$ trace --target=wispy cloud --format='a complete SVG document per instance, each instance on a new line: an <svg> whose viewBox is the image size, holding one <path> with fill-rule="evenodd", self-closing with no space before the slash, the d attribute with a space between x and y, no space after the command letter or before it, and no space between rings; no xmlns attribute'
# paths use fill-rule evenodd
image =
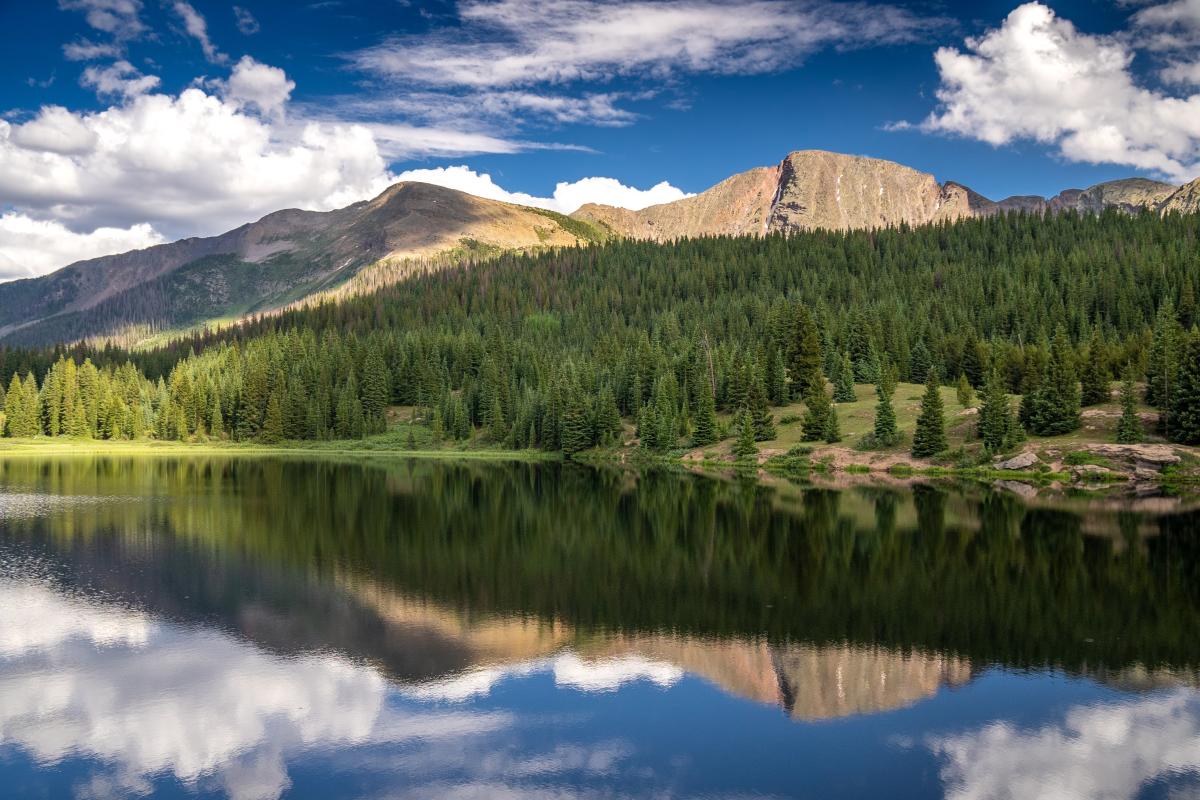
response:
<svg viewBox="0 0 1200 800"><path fill-rule="evenodd" d="M790 2L766 0L731 5L703 0L647 0L631 3L611 3L598 0L501 0L497 2L465 2L459 5L460 25L422 36L398 36L348 56L359 68L378 75L438 87L500 88L609 79L619 75L639 75L662 78L678 73L764 73L793 66L815 51L829 47L849 48L914 41L947 24L943 20L924 18L897 6L850 2Z"/></svg>
<svg viewBox="0 0 1200 800"><path fill-rule="evenodd" d="M228 60L228 56L221 52L214 44L208 35L207 22L203 16L189 3L184 0L175 0L171 7L183 22L186 32L199 43L206 59L211 63L220 64L224 63Z"/></svg>
<svg viewBox="0 0 1200 800"><path fill-rule="evenodd" d="M242 7L234 5L232 9L238 29L244 35L252 35L259 32L260 28L260 24L250 11Z"/></svg>

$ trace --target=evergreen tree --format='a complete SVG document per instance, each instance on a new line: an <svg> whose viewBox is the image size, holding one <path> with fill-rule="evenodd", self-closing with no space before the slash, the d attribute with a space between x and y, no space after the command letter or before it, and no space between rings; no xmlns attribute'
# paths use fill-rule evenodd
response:
<svg viewBox="0 0 1200 800"><path fill-rule="evenodd" d="M705 379L697 389L697 407L691 439L692 447L701 447L715 443L718 439L718 425L715 410L715 402L708 383Z"/></svg>
<svg viewBox="0 0 1200 800"><path fill-rule="evenodd" d="M836 377L833 400L838 403L851 403L857 400L855 392L855 377L854 368L848 353L843 353L839 363L838 371Z"/></svg>
<svg viewBox="0 0 1200 800"><path fill-rule="evenodd" d="M947 446L944 423L943 403L935 369L930 369L926 381L926 391L922 398L921 409L916 425L911 452L915 458L928 458L946 450Z"/></svg>
<svg viewBox="0 0 1200 800"><path fill-rule="evenodd" d="M1141 442L1144 435L1141 421L1137 411L1137 399L1135 390L1133 369L1130 365L1125 371L1120 388L1120 400L1122 411L1118 424L1116 434L1116 442L1126 444L1133 444Z"/></svg>
<svg viewBox="0 0 1200 800"><path fill-rule="evenodd" d="M593 415L593 436L594 444L602 446L611 446L620 443L622 428L620 413L617 407L613 390L606 384L596 397Z"/></svg>
<svg viewBox="0 0 1200 800"><path fill-rule="evenodd" d="M836 443L841 441L841 435L838 414L836 407L830 404L825 420L825 423L822 435L823 440L828 443Z"/></svg>
<svg viewBox="0 0 1200 800"><path fill-rule="evenodd" d="M919 339L910 352L908 380L913 383L923 382L929 371L934 366L931 355L924 339Z"/></svg>
<svg viewBox="0 0 1200 800"><path fill-rule="evenodd" d="M1176 387L1173 393L1171 439L1178 443L1192 445L1200 444L1200 329L1194 327L1181 344Z"/></svg>
<svg viewBox="0 0 1200 800"><path fill-rule="evenodd" d="M818 373L811 377L809 385L805 394L806 411L802 421L802 437L804 441L818 441L826 438L826 434L830 427L829 416L835 412L830 398L825 389L825 380L822 374Z"/></svg>
<svg viewBox="0 0 1200 800"><path fill-rule="evenodd" d="M891 399L892 393L881 378L881 383L876 385L877 402L872 439L873 446L883 448L890 447L896 444L899 439L899 434L895 412Z"/></svg>
<svg viewBox="0 0 1200 800"><path fill-rule="evenodd" d="M772 347L765 360L767 393L770 403L776 406L786 405L789 401L786 379L786 369L782 353L779 349Z"/></svg>
<svg viewBox="0 0 1200 800"><path fill-rule="evenodd" d="M1098 327L1093 332L1088 349L1080 374L1081 390L1081 405L1090 406L1108 402L1110 398L1110 375L1105 363L1103 342Z"/></svg>
<svg viewBox="0 0 1200 800"><path fill-rule="evenodd" d="M756 441L768 441L777 437L773 417L769 409L765 386L760 372L756 369L752 372L747 402L754 426Z"/></svg>
<svg viewBox="0 0 1200 800"><path fill-rule="evenodd" d="M794 397L802 397L809 389L815 376L822 376L823 358L820 333L808 310L803 305L797 305L794 312L788 368Z"/></svg>
<svg viewBox="0 0 1200 800"><path fill-rule="evenodd" d="M586 449L591 446L592 442L591 428L588 411L585 399L581 391L573 388L567 395L562 417L561 430L561 449L563 453L569 456Z"/></svg>
<svg viewBox="0 0 1200 800"><path fill-rule="evenodd" d="M987 452L992 453L1004 452L1017 441L1017 425L1003 379L997 369L993 368L988 374L984 384L984 389L978 417L977 432Z"/></svg>
<svg viewBox="0 0 1200 800"><path fill-rule="evenodd" d="M755 427L751 414L748 409L743 409L738 418L738 436L734 445L733 452L741 460L755 456L758 452L755 436Z"/></svg>
<svg viewBox="0 0 1200 800"><path fill-rule="evenodd" d="M1070 350L1064 329L1060 326L1050 347L1049 357L1041 383L1029 398L1029 428L1033 433L1044 436L1065 434L1075 430L1080 426L1080 390Z"/></svg>
<svg viewBox="0 0 1200 800"><path fill-rule="evenodd" d="M278 392L272 392L268 400L262 426L259 433L259 440L266 444L275 444L281 441L283 437L283 415L282 406Z"/></svg>
<svg viewBox="0 0 1200 800"><path fill-rule="evenodd" d="M381 353L377 348L370 348L362 366L360 385L360 395L367 432L377 433L386 429L386 410L391 392L389 384L389 373Z"/></svg>
<svg viewBox="0 0 1200 800"><path fill-rule="evenodd" d="M975 398L972 386L965 372L960 374L956 386L956 392L958 404L965 409L973 407Z"/></svg>

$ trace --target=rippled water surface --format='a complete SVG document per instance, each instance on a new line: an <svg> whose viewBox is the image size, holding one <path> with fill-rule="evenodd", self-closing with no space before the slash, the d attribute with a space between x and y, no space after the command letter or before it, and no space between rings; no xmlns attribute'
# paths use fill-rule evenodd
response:
<svg viewBox="0 0 1200 800"><path fill-rule="evenodd" d="M669 473L642 476L557 465L415 462L347 463L254 459L19 459L0 461L0 790L4 797L459 798L689 797L700 798L1194 798L1200 787L1200 513L1165 501L1150 508L1077 502L1028 505L1010 494L930 486L827 488L751 485Z"/></svg>

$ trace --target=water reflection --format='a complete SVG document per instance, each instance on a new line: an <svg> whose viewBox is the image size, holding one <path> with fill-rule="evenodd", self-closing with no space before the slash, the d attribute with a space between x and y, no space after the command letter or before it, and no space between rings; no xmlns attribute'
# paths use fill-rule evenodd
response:
<svg viewBox="0 0 1200 800"><path fill-rule="evenodd" d="M557 466L404 464L387 466L222 459L131 461L0 462L0 781L43 795L51 778L79 797L186 793L272 798L291 791L301 796L647 796L1135 797L1148 786L1186 793L1200 776L1200 702L1194 689L1200 657L1195 511L1158 515L1087 508L1030 508L1005 495L940 489L780 490L663 474L642 479Z"/></svg>

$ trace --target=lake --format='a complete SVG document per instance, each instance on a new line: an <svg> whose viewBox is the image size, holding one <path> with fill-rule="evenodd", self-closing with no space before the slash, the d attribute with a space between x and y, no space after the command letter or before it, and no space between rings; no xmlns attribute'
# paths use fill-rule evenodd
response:
<svg viewBox="0 0 1200 800"><path fill-rule="evenodd" d="M457 798L1182 798L1200 794L1200 512L1168 501L1142 506L1074 499L1042 504L985 488L927 485L847 486L766 485L667 472L641 475L558 464L226 458L22 458L0 461L0 778L4 797Z"/></svg>

